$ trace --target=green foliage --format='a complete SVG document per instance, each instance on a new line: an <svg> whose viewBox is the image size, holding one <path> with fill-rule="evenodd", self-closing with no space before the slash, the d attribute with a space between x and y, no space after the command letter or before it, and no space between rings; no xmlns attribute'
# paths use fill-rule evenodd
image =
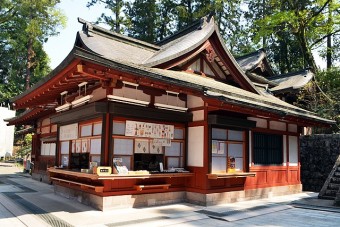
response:
<svg viewBox="0 0 340 227"><path fill-rule="evenodd" d="M332 68L330 69L318 72L314 81L311 82L300 91L297 102L296 104L302 108L307 109L316 113L320 116L328 119L332 119L336 121L336 126L327 131L324 129L314 129L315 133L336 132L340 131L340 89L339 91L340 83L340 68Z"/></svg>
<svg viewBox="0 0 340 227"><path fill-rule="evenodd" d="M35 83L48 73L50 69L48 65L49 59L43 48L43 43L47 41L48 37L58 34L58 29L65 25L66 19L56 7L60 0L4 0L0 2L0 102L8 103L8 99L20 93Z"/></svg>
<svg viewBox="0 0 340 227"><path fill-rule="evenodd" d="M265 40L262 45L271 47L276 43L280 43L280 47L286 47L284 58L279 57L279 68L281 73L287 72L286 70L290 71L290 64L296 62L294 68L302 68L311 67L314 72L318 71L314 58L312 54L313 47L325 41L326 36L337 34L339 31L334 33L340 23L340 19L337 15L337 9L339 6L339 2L334 0L287 0L283 1L267 0L262 3L262 18L257 15L254 21L253 30L256 34L254 37L254 42L258 42L262 39ZM279 56L284 49L277 51L273 50L274 55ZM292 56L290 50L298 50Z"/></svg>

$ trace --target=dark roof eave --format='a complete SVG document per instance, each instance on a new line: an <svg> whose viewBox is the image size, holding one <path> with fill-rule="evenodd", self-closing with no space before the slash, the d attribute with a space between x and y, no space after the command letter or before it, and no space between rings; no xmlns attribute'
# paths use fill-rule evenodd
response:
<svg viewBox="0 0 340 227"><path fill-rule="evenodd" d="M313 118L312 116L293 114L285 111L279 110L256 105L254 104L246 103L242 103L238 101L231 99L226 98L228 97L222 96L207 96L213 98L218 99L224 102L242 107L247 107L247 108L251 107L252 109L273 113L283 117L283 119L289 117L293 117L301 119L304 119L313 122L317 122L321 125L327 126L334 125L336 122L334 120L330 120L318 117L317 118Z"/></svg>
<svg viewBox="0 0 340 227"><path fill-rule="evenodd" d="M33 91L42 86L47 82L53 78L59 73L75 59L75 53L78 48L79 47L74 47L63 61L53 70L45 77L43 78L27 90L26 90L22 93L10 99L10 102L14 103L15 102L24 97Z"/></svg>

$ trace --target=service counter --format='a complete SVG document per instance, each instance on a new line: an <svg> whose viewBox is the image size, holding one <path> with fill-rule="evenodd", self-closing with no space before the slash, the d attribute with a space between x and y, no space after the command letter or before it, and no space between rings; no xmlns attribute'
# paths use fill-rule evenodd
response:
<svg viewBox="0 0 340 227"><path fill-rule="evenodd" d="M101 175L82 172L52 167L48 169L48 171L51 181L60 185L68 187L77 188L81 190L103 195L106 193L112 195L112 192L120 192L121 195L124 190L127 194L134 190L139 193L147 189L149 193L150 190L165 191L170 189L181 188L185 187L185 178L193 177L195 173L181 172L144 173L136 174L135 171L130 174L110 174L101 176Z"/></svg>

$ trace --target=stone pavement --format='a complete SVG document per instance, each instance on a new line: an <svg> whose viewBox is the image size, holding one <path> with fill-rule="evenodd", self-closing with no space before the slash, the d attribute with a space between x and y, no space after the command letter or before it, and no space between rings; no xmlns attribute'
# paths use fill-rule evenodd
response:
<svg viewBox="0 0 340 227"><path fill-rule="evenodd" d="M69 199L64 198L54 194L53 186L33 180L26 174L21 173L20 169L0 163L0 227L31 226L35 227L46 226L83 226L87 227L136 226L144 226L148 227L157 226L178 226L182 227L205 226L323 226L339 226L340 220L340 208L332 207L332 201L316 199L317 194L305 192L298 194L244 202L205 207L185 203L144 208L134 208L118 209L102 212Z"/></svg>

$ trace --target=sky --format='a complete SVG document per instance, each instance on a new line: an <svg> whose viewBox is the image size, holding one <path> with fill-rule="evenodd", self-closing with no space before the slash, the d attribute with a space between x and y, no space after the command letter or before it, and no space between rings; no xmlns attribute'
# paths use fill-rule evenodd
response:
<svg viewBox="0 0 340 227"><path fill-rule="evenodd" d="M86 20L90 22L94 22L104 11L109 12L105 9L104 4L98 4L89 8L85 7L88 0L61 0L61 2L58 6L63 12L67 18L67 24L64 29L60 29L60 33L58 36L50 37L47 43L44 44L44 48L50 58L50 67L53 69L59 65L64 59L72 49L76 38L76 32L82 29L82 24L79 23L77 18L79 17ZM322 68L325 68L326 62L317 55L316 51L314 51L314 55L317 65Z"/></svg>
<svg viewBox="0 0 340 227"><path fill-rule="evenodd" d="M77 31L81 31L83 25L79 23L77 18L79 17L88 21L93 22L106 10L103 4L98 4L89 8L86 7L87 0L61 0L61 3L57 5L67 17L67 23L65 29L59 29L60 33L58 36L50 37L44 45L44 49L47 53L50 58L50 67L53 69L59 65L69 53L72 49L76 38Z"/></svg>

